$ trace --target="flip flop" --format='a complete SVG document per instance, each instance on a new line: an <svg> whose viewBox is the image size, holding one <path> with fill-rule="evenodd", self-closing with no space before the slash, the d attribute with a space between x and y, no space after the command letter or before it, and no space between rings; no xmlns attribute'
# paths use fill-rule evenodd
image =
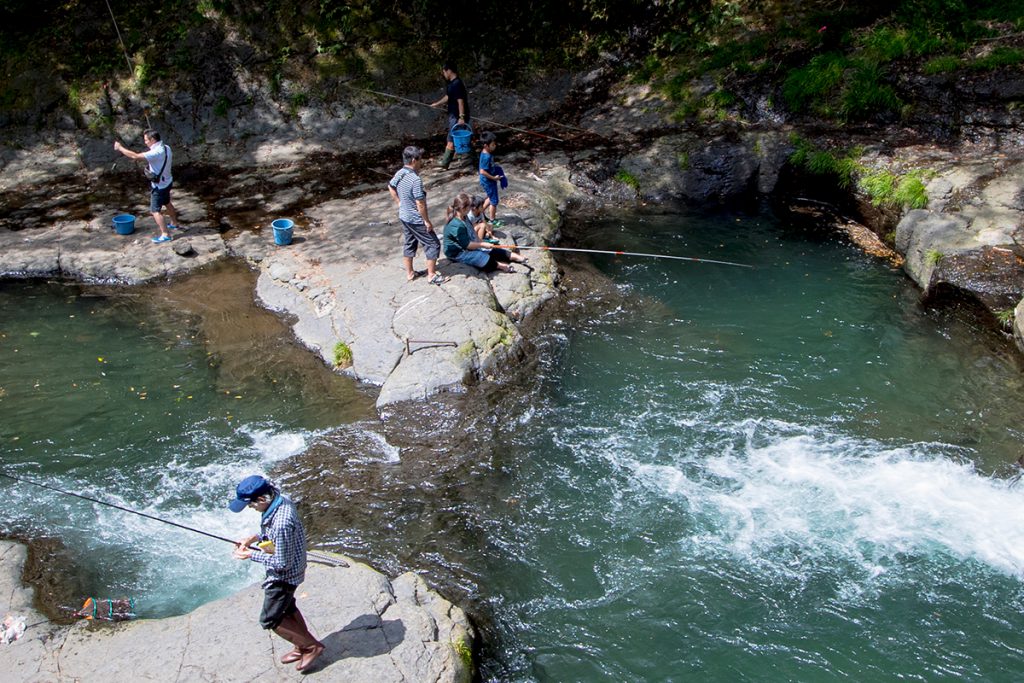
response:
<svg viewBox="0 0 1024 683"><path fill-rule="evenodd" d="M417 279L426 275L428 271L424 270L414 270L412 278L406 278L410 281Z"/></svg>
<svg viewBox="0 0 1024 683"><path fill-rule="evenodd" d="M428 282L431 284L438 285L438 286L447 282L448 282L449 278L441 275L440 273L436 273Z"/></svg>

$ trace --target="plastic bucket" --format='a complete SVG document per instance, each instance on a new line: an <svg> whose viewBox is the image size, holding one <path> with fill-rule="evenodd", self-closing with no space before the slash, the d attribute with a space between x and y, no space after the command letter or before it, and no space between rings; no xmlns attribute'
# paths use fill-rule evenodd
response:
<svg viewBox="0 0 1024 683"><path fill-rule="evenodd" d="M465 123L452 126L451 133L456 153L467 153L471 151L471 146L470 142L472 134L472 129Z"/></svg>
<svg viewBox="0 0 1024 683"><path fill-rule="evenodd" d="M273 221L271 225L273 229L274 241L276 245L283 246L291 244L293 236L293 232L294 222L289 219L278 219Z"/></svg>
<svg viewBox="0 0 1024 683"><path fill-rule="evenodd" d="M117 234L124 235L129 235L135 232L135 218L133 215L123 214L114 216L113 221L113 226Z"/></svg>

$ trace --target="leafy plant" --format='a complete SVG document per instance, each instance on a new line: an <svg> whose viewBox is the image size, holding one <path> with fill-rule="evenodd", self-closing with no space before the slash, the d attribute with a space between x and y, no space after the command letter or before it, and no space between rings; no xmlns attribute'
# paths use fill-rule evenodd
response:
<svg viewBox="0 0 1024 683"><path fill-rule="evenodd" d="M1014 309L1004 309L995 311L996 318L1000 326L1005 329L1010 329L1012 326L1015 318Z"/></svg>
<svg viewBox="0 0 1024 683"><path fill-rule="evenodd" d="M943 260L944 256L940 251L933 249L926 251L925 257L925 261L930 265L934 266L939 264Z"/></svg>
<svg viewBox="0 0 1024 683"><path fill-rule="evenodd" d="M997 47L989 53L968 63L968 67L973 70L980 71L994 70L1006 66L1012 66L1024 62L1024 50L1016 48L1004 47Z"/></svg>
<svg viewBox="0 0 1024 683"><path fill-rule="evenodd" d="M861 166L857 160L863 152L860 147L851 148L839 156L830 151L818 149L809 141L794 135L790 138L796 149L790 156L790 162L796 166L816 175L834 175L839 186L845 189L852 186L855 175L861 171Z"/></svg>
<svg viewBox="0 0 1024 683"><path fill-rule="evenodd" d="M860 188L868 195L875 206L883 206L904 207L914 209L927 207L928 198L923 179L927 172L919 170L900 176L885 170L879 170L864 175L859 181Z"/></svg>
<svg viewBox="0 0 1024 683"><path fill-rule="evenodd" d="M926 75L933 75L952 72L960 69L963 65L963 60L958 57L951 55L944 55L934 58L928 61L923 65L922 70Z"/></svg>
<svg viewBox="0 0 1024 683"><path fill-rule="evenodd" d="M335 367L344 368L352 366L353 357L351 349L347 344L342 341L338 341L335 345L333 351L333 359Z"/></svg>

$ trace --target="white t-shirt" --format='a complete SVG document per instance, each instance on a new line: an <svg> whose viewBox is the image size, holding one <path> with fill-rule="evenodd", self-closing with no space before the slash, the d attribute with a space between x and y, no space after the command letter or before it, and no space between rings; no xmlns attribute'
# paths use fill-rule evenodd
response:
<svg viewBox="0 0 1024 683"><path fill-rule="evenodd" d="M157 142L154 146L147 151L142 153L149 166L150 175L159 173L163 166L163 172L159 181L156 185L156 189L163 189L171 185L173 180L172 175L172 169L173 155L170 148L165 146L163 142ZM167 159L165 167L164 162L165 154Z"/></svg>

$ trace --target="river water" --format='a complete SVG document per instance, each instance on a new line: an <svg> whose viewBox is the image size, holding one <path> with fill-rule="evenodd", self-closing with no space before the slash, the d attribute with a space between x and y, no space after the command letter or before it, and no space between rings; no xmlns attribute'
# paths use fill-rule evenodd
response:
<svg viewBox="0 0 1024 683"><path fill-rule="evenodd" d="M217 308L217 299L245 298L250 279L223 271L139 295L13 284L0 286L0 441L10 470L235 538L253 522L222 510L233 482L252 471L303 470L290 479L317 542L354 553L389 571L422 567L432 582L470 609L485 634L482 678L501 681L836 680L1016 680L1024 662L1022 627L1024 547L1015 461L1021 454L1024 373L1007 344L956 316L924 310L903 275L833 236L787 226L766 213L701 215L683 210L575 221L575 245L738 261L755 269L593 255L568 266L591 275L536 341L536 360L507 394L485 398L492 420L449 420L428 455L393 438L373 418L372 393L330 373L290 342L286 330L257 308ZM23 537L60 537L81 594L137 596L145 616L179 613L259 578L212 541L49 492L3 484L10 511L0 530Z"/></svg>

